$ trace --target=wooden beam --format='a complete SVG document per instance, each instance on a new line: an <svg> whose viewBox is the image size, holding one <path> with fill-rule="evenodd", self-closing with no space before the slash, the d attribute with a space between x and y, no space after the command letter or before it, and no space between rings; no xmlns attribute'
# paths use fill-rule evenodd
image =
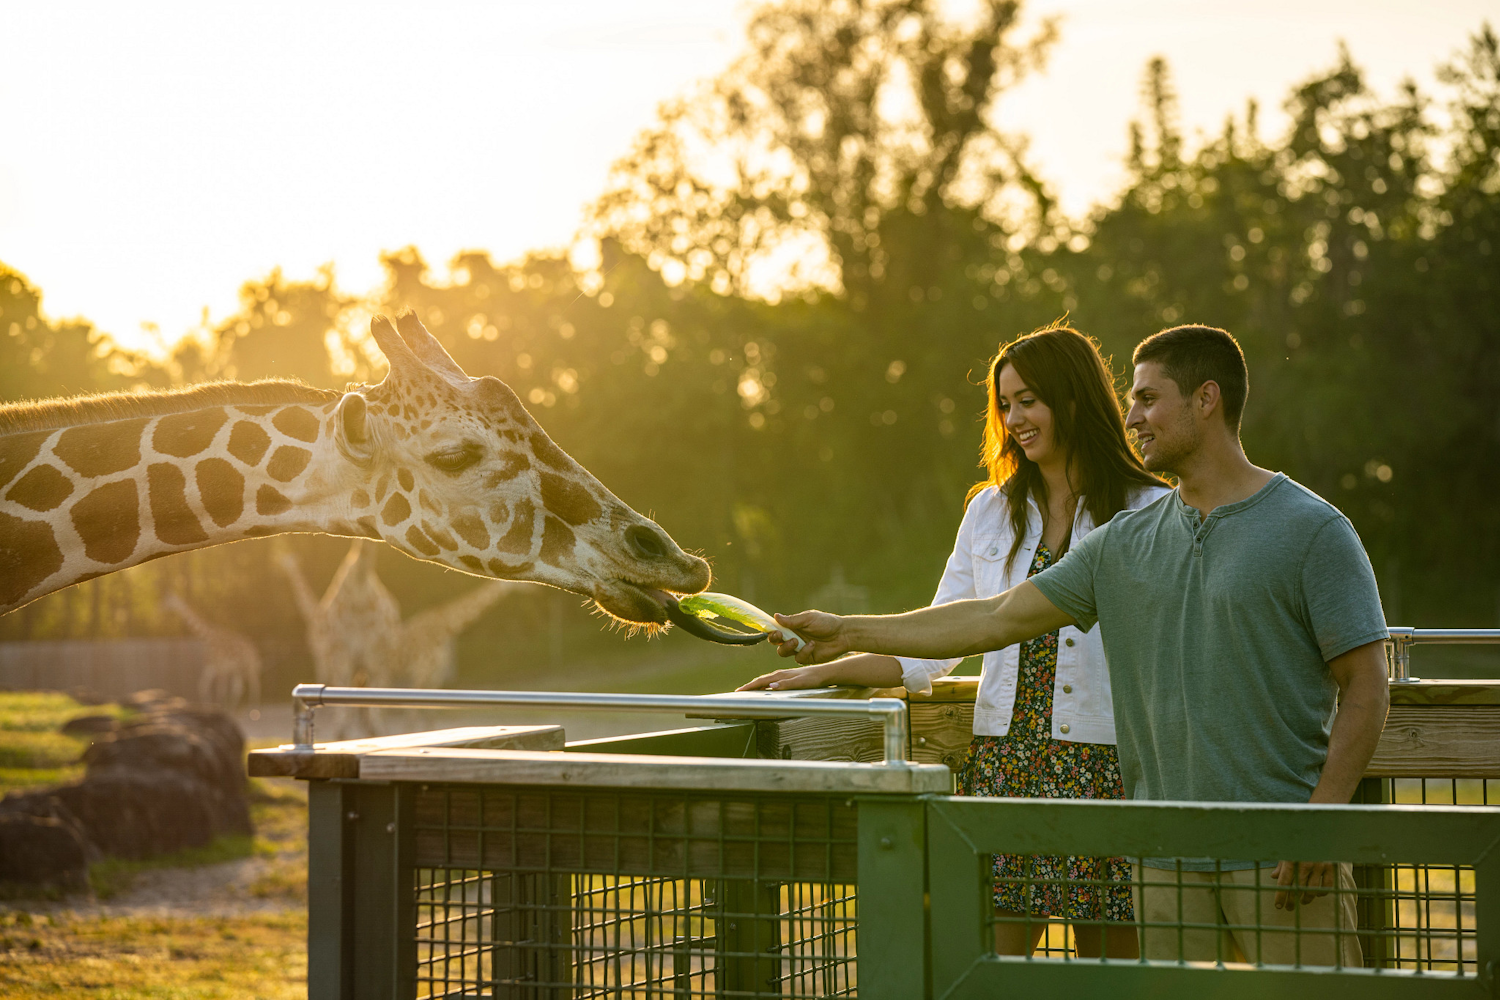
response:
<svg viewBox="0 0 1500 1000"><path fill-rule="evenodd" d="M1378 746L1366 773L1370 777L1443 778L1500 778L1500 705L1437 705L1393 704Z"/></svg>
<svg viewBox="0 0 1500 1000"><path fill-rule="evenodd" d="M623 754L553 753L436 748L383 750L360 757L360 778L369 780L589 787L607 787L756 792L819 792L861 794L895 793L899 794L946 793L951 789L951 776L946 768L916 765L892 766L824 761L790 761Z"/></svg>
<svg viewBox="0 0 1500 1000"><path fill-rule="evenodd" d="M331 778L355 778L360 776L359 760L366 754L384 750L419 747L456 747L548 751L565 749L564 727L554 725L466 727L314 745L311 751L290 745L251 751L248 756L248 774L260 777Z"/></svg>

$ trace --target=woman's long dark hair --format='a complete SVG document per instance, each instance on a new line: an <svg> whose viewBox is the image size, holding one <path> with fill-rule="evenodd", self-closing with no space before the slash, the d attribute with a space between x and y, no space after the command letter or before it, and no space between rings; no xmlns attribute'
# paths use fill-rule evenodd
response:
<svg viewBox="0 0 1500 1000"><path fill-rule="evenodd" d="M1029 496L1045 511L1048 500L1047 486L1039 466L1030 460L1008 430L998 404L998 378L1008 364L1052 412L1054 445L1070 455L1079 490L1095 525L1103 525L1126 506L1133 487L1165 485L1147 470L1128 442L1121 407L1109 369L1094 340L1059 322L1005 343L991 363L986 381L988 405L981 459L989 477L971 487L966 501L993 485L1005 496L1014 537L1006 565L1009 572L1027 531Z"/></svg>

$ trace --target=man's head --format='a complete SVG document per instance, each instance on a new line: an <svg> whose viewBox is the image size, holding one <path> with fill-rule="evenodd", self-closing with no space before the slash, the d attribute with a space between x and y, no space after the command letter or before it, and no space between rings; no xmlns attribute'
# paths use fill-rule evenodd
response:
<svg viewBox="0 0 1500 1000"><path fill-rule="evenodd" d="M1191 324L1165 330L1144 340L1134 351L1135 376L1127 425L1135 432L1146 468L1158 472L1179 472L1185 460L1201 448L1207 435L1221 436L1237 445L1240 421L1248 389L1248 375L1243 353L1234 338L1225 330Z"/></svg>

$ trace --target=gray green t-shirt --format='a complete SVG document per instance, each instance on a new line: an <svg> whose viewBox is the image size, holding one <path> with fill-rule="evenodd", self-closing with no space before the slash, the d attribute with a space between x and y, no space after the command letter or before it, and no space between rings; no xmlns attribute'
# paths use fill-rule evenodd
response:
<svg viewBox="0 0 1500 1000"><path fill-rule="evenodd" d="M1352 524L1333 506L1280 473L1249 499L1214 509L1204 520L1174 492L1139 510L1125 510L1081 540L1060 563L1030 579L1047 598L1086 631L1099 623L1110 674L1126 797L1139 800L1307 802L1325 762L1338 689L1325 662L1388 635L1372 569Z"/></svg>

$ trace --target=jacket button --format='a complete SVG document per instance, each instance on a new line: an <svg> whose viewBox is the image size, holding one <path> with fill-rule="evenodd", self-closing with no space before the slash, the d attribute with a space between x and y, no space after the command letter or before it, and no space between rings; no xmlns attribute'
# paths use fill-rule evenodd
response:
<svg viewBox="0 0 1500 1000"><path fill-rule="evenodd" d="M988 555L993 556L997 555L998 551L998 547L993 547L988 551Z"/></svg>
<svg viewBox="0 0 1500 1000"><path fill-rule="evenodd" d="M1072 637L1065 639L1065 645L1071 647L1075 645L1075 641Z"/></svg>
<svg viewBox="0 0 1500 1000"><path fill-rule="evenodd" d="M1063 724L1059 727L1060 733L1067 734L1070 730L1069 724Z"/></svg>
<svg viewBox="0 0 1500 1000"><path fill-rule="evenodd" d="M1065 684L1063 687L1063 693L1072 693L1072 688L1070 684Z"/></svg>

